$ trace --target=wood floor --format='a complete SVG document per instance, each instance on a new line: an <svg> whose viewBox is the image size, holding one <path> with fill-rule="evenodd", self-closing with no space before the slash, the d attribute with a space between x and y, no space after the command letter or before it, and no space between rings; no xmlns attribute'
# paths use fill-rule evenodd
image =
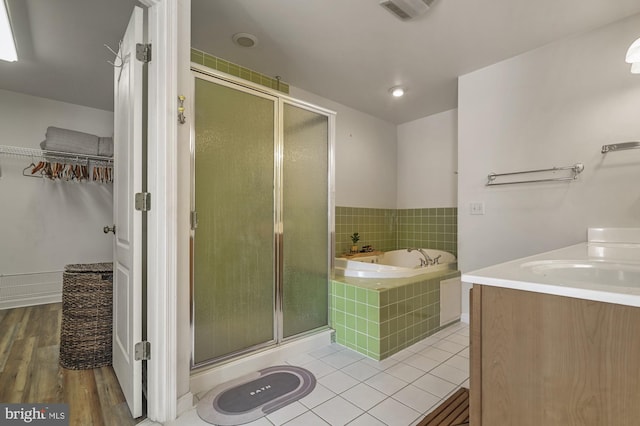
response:
<svg viewBox="0 0 640 426"><path fill-rule="evenodd" d="M465 388L460 388L458 390L423 419L417 426L469 426L469 390Z"/></svg>
<svg viewBox="0 0 640 426"><path fill-rule="evenodd" d="M133 419L111 366L90 370L68 370L59 366L59 342L61 318L61 303L57 303L30 307L0 310L0 403L69 403L70 426L120 426L135 425L139 420Z"/></svg>

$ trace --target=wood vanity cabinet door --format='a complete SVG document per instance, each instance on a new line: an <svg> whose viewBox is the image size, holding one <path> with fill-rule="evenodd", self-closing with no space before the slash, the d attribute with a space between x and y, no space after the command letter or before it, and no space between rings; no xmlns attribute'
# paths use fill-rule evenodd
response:
<svg viewBox="0 0 640 426"><path fill-rule="evenodd" d="M481 414L482 422L471 416L471 425L496 425L567 426L639 425L640 412L640 308L537 293L485 286L478 293L474 285L472 317L471 363L471 415ZM480 325L477 318L481 307ZM482 347L477 346L481 338ZM479 408L477 398L481 398Z"/></svg>

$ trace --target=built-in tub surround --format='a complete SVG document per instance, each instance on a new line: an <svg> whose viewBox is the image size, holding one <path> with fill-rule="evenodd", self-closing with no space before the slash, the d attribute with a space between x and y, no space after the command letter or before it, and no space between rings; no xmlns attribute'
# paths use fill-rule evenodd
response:
<svg viewBox="0 0 640 426"><path fill-rule="evenodd" d="M373 279L337 277L331 283L331 323L336 332L336 342L376 360L382 360L434 333L441 329L440 318L440 285L442 281L460 276L460 271L440 271L416 277L389 279Z"/></svg>
<svg viewBox="0 0 640 426"><path fill-rule="evenodd" d="M348 253L352 244L350 237L354 232L358 232L360 236L359 247L370 244L375 250L387 251L410 247L428 247L449 252L457 256L457 207L435 208L398 209L383 209L337 206L335 210L335 224L336 236L335 251L336 255Z"/></svg>

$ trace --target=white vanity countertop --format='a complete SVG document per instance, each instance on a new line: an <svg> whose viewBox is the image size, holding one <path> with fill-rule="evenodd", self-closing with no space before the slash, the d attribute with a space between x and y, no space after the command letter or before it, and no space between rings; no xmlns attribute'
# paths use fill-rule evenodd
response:
<svg viewBox="0 0 640 426"><path fill-rule="evenodd" d="M587 242L503 263L462 274L462 281L472 283L583 299L631 306L640 307L640 244L593 242Z"/></svg>

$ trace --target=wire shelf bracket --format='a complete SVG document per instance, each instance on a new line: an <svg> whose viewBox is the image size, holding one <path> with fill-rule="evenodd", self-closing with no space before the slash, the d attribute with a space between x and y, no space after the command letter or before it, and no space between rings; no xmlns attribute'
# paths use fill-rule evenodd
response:
<svg viewBox="0 0 640 426"><path fill-rule="evenodd" d="M611 152L627 150L634 149L640 149L640 142L636 141L630 141L632 142L627 142L612 144L603 145L601 151L602 154L605 154Z"/></svg>

